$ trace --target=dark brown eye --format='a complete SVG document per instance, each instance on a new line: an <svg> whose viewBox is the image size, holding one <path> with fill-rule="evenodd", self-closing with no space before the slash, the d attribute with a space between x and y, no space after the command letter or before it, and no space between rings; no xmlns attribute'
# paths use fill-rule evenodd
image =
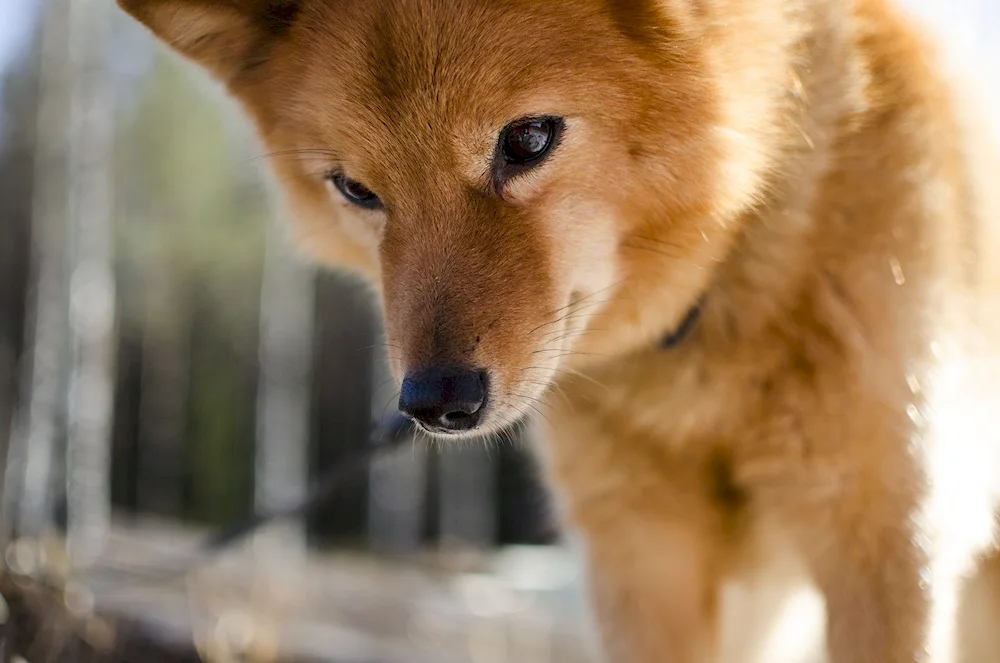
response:
<svg viewBox="0 0 1000 663"><path fill-rule="evenodd" d="M327 177L347 200L353 204L366 209L378 209L382 207L382 203L378 196L362 184L348 178L341 172L330 172Z"/></svg>
<svg viewBox="0 0 1000 663"><path fill-rule="evenodd" d="M546 156L555 144L563 122L556 118L542 118L538 119L518 121L505 128L501 135L500 144L502 154L506 163L512 165L526 165L538 161Z"/></svg>

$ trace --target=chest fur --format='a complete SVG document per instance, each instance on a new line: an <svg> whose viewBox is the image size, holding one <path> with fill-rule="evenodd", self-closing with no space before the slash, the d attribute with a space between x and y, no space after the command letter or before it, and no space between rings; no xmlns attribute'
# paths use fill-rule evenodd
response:
<svg viewBox="0 0 1000 663"><path fill-rule="evenodd" d="M908 404L918 403L901 362L890 356L867 368L883 380L857 380L855 362L838 355L843 348L799 336L792 339L774 330L753 341L719 348L697 334L685 346L667 351L654 348L587 377L565 381L549 398L552 428L547 434L544 456L548 473L571 524L596 531L627 513L655 519L685 518L699 521L718 538L720 546L741 549L763 522L799 503L829 498L863 469L904 456L920 422L908 414ZM900 472L919 472L919 467L900 468Z"/></svg>

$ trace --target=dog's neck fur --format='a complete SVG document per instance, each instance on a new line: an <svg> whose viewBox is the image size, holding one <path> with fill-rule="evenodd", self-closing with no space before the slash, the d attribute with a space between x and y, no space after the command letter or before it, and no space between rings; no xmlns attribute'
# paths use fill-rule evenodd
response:
<svg viewBox="0 0 1000 663"><path fill-rule="evenodd" d="M707 333L733 341L733 336L752 337L787 312L803 289L809 287L805 282L815 264L813 236L817 229L810 209L821 180L837 167L835 147L859 122L868 109L865 64L854 34L848 32L853 23L838 16L849 9L846 3L808 3L808 28L797 45L788 70L787 85L777 112L780 150L770 168L771 174L762 187L759 200L742 212L742 232L711 286L713 305L707 314Z"/></svg>
<svg viewBox="0 0 1000 663"><path fill-rule="evenodd" d="M783 19L797 27L782 32L798 36L786 46L785 65L772 84L778 92L769 102L768 118L757 126L732 130L736 139L759 144L759 182L745 191L723 194L732 200L721 205L719 225L737 224L741 230L729 238L720 238L700 277L694 277L699 284L689 298L679 298L675 285L654 277L623 284L619 299L643 302L646 310L653 309L663 313L657 321L630 327L606 316L597 326L615 328L615 334L594 334L594 340L582 342L581 363L590 363L589 357L605 357L648 347L675 335L693 308L703 302L697 333L703 341L731 343L738 338L751 338L786 313L806 284L813 262L811 238L816 229L810 210L816 188L835 166L833 152L837 143L861 121L868 108L866 64L858 42L859 36L849 32L852 21L844 20L843 13L853 11L852 2L837 1L794 3ZM728 86L729 79L748 75L734 63L716 62L718 68L732 67L732 74L722 76L718 84ZM655 219L654 225L669 226L671 219Z"/></svg>

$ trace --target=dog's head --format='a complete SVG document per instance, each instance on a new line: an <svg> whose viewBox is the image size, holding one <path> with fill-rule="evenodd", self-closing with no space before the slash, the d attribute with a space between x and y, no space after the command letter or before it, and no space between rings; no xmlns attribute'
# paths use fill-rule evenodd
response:
<svg viewBox="0 0 1000 663"><path fill-rule="evenodd" d="M120 0L121 4L173 48L210 70L244 106L256 125L293 210L303 247L328 264L351 266L369 275L382 294L393 367L402 384L400 406L430 430L449 433L496 430L525 414L561 371L589 358L624 352L668 332L700 295L738 230L735 214L757 194L769 157L765 148L776 102L760 90L777 89L788 64L780 55L787 46L785 0L229 0Z"/></svg>

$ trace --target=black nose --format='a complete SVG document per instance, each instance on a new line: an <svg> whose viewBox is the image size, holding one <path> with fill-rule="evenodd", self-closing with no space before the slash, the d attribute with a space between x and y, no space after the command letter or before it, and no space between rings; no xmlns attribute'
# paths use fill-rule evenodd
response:
<svg viewBox="0 0 1000 663"><path fill-rule="evenodd" d="M487 395L487 380L485 371L456 368L446 368L434 367L410 374L403 380L399 403L399 410L432 431L443 432L465 431L476 427L481 420Z"/></svg>

